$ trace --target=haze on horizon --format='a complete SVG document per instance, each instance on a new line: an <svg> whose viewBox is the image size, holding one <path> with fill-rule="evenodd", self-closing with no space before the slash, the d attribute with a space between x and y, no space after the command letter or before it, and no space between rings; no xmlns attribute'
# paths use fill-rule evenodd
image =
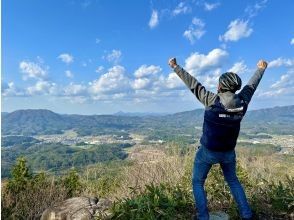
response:
<svg viewBox="0 0 294 220"><path fill-rule="evenodd" d="M219 75L228 70L238 73L242 79L244 85L255 71L257 61L262 58L269 62L269 66L253 99L250 109L257 109L278 106L293 105L294 85L294 27L293 18L294 5L292 1L286 0L282 4L277 1L262 0L240 1L207 1L203 0L189 1L117 1L111 0L57 1L30 1L2 0L2 63L1 67L2 83L2 111L9 112L19 109L48 109L58 113L79 114L111 114L119 111L128 112L162 112L171 113L201 108L202 106L167 65L168 58L177 56L178 62L209 89L215 92Z"/></svg>

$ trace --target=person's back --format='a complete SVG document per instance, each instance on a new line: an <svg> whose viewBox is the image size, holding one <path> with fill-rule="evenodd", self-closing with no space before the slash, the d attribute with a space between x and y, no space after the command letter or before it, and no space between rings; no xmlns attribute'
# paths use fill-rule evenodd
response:
<svg viewBox="0 0 294 220"><path fill-rule="evenodd" d="M236 91L240 89L242 82L240 78L237 74L231 72L223 73L219 79L218 94L206 90L204 86L177 64L175 58L169 59L169 64L183 81L200 102L204 104L205 110L202 136L200 140L201 145L198 150L195 157L193 173L193 191L199 215L198 216L199 219L209 219L206 194L203 187L208 173L212 165L216 163L220 164L224 174L225 178L238 205L242 219L252 219L252 213L247 201L244 191L236 175L236 156L234 150L240 129L240 123L247 110L248 105L258 85L267 66L266 61L259 61L258 65L258 69L250 80L240 93L236 94Z"/></svg>
<svg viewBox="0 0 294 220"><path fill-rule="evenodd" d="M207 148L214 151L229 151L234 149L236 144L240 129L240 123L247 110L247 104L237 95L229 91L225 91L227 92L217 94L215 101L210 107L206 107L204 116L203 131L200 143Z"/></svg>

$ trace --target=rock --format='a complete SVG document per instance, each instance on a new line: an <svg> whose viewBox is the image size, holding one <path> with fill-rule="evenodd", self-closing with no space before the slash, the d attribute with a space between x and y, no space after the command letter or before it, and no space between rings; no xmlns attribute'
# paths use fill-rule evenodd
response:
<svg viewBox="0 0 294 220"><path fill-rule="evenodd" d="M111 201L106 199L91 198L85 197L75 197L66 200L58 204L53 205L52 207L48 208L44 211L42 215L41 220L90 220L94 219L94 216L101 216L106 217L110 214L107 211L111 205Z"/></svg>
<svg viewBox="0 0 294 220"><path fill-rule="evenodd" d="M219 211L217 212L213 212L209 213L210 215L210 220L229 220L229 215L223 212Z"/></svg>
<svg viewBox="0 0 294 220"><path fill-rule="evenodd" d="M98 202L97 205L99 208L104 210L109 208L111 205L112 204L110 200L101 198Z"/></svg>

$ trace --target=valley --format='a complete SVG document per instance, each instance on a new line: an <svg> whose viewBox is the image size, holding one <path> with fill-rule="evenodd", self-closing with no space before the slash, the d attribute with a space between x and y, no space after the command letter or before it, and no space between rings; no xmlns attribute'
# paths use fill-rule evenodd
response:
<svg viewBox="0 0 294 220"><path fill-rule="evenodd" d="M101 162L105 163L114 160L132 160L153 161L158 159L169 151L170 145L175 144L180 147L180 151L185 152L190 149L195 149L199 144L203 115L203 109L182 112L170 115L150 116L146 115L141 116L95 115L94 116L62 115L46 110L22 110L2 115L3 120L1 149L2 153L2 177L9 177L11 168L18 157L23 156L27 158L29 164L34 172L44 171L60 175L72 166L82 170L86 166ZM286 106L260 110L249 111L243 122L238 143L242 147L261 149L270 146L274 153L294 158L294 134L292 129L294 121L294 106Z"/></svg>

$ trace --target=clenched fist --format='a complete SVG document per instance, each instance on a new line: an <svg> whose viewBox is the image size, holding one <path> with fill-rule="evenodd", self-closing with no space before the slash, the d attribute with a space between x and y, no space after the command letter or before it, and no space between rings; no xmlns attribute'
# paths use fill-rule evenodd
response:
<svg viewBox="0 0 294 220"><path fill-rule="evenodd" d="M176 58L172 58L170 59L169 59L168 63L171 68L175 68L177 65Z"/></svg>
<svg viewBox="0 0 294 220"><path fill-rule="evenodd" d="M261 60L257 63L257 67L261 69L266 69L268 64L267 63L266 61L262 60Z"/></svg>

